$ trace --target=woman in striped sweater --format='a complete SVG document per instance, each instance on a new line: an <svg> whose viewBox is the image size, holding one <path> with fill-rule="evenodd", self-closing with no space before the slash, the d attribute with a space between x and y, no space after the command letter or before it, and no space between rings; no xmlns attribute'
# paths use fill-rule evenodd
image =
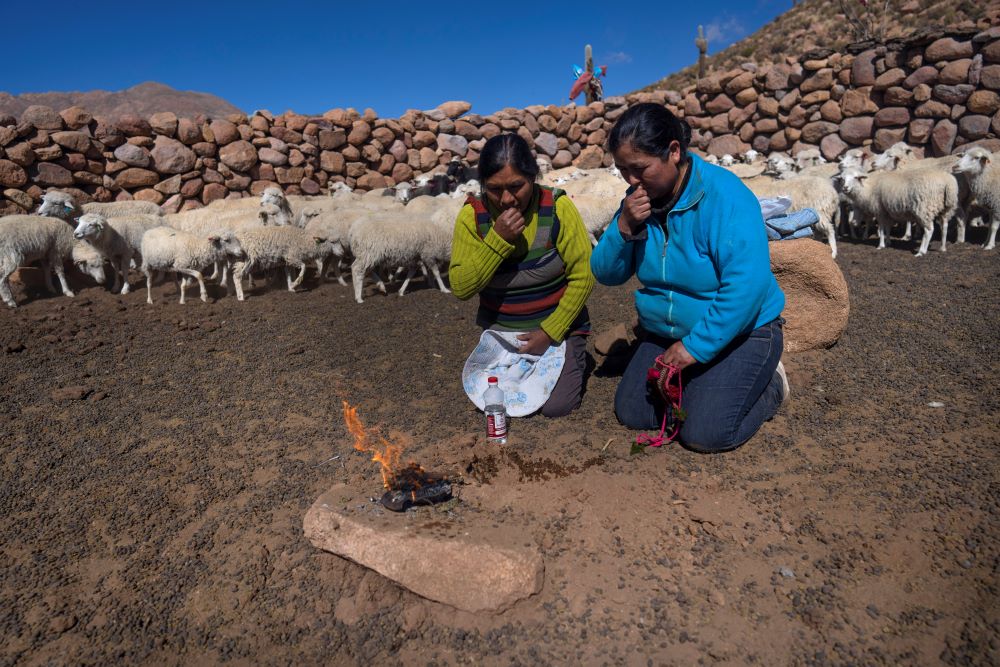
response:
<svg viewBox="0 0 1000 667"><path fill-rule="evenodd" d="M590 267L591 246L577 208L565 193L536 184L539 167L526 142L516 134L502 134L489 139L480 154L479 177L484 197L471 197L458 215L454 234L449 277L453 293L463 301L478 293L481 298L476 323L485 329L524 332L519 335L522 353L540 355L551 345L558 345L566 339L566 359L561 376L540 413L548 417L564 416L581 403L586 356L584 335L591 331L586 301L595 283Z"/></svg>

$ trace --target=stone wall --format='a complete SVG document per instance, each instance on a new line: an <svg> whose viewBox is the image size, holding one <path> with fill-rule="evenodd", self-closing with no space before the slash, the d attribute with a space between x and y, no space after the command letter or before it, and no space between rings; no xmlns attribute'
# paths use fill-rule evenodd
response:
<svg viewBox="0 0 1000 667"><path fill-rule="evenodd" d="M946 154L976 141L1000 149L1000 26L981 32L925 33L883 44L852 45L845 53L811 52L781 64L757 68L753 63L703 79L687 90L634 94L584 106L533 106L522 109L509 108L487 116L471 113L468 102L448 102L431 111L409 111L397 119L378 118L374 112L336 109L314 118L289 112L277 117L265 111L216 119L179 119L172 113L156 113L148 119L127 116L112 124L75 106L60 113L41 105L27 109L20 119L0 115L0 215L34 210L46 188L73 190L81 201L135 198L157 202L168 212L199 207L219 198L253 196L276 184L290 194L320 194L335 180L364 190L385 186L438 170L456 156L475 164L485 139L505 131L517 132L558 168L573 164L585 169L611 165L603 145L613 123L631 104L647 100L664 104L693 126L692 145L715 155L740 153L752 147L762 153L819 147L829 160L853 146L871 146L877 151L904 140L934 155Z"/></svg>

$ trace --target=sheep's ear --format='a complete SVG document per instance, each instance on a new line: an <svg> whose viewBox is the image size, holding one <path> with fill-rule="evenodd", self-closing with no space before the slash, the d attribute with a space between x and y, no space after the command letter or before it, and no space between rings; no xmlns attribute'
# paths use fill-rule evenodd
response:
<svg viewBox="0 0 1000 667"><path fill-rule="evenodd" d="M894 168L898 168L901 158L897 156L893 158L893 164Z"/></svg>
<svg viewBox="0 0 1000 667"><path fill-rule="evenodd" d="M220 237L216 235L208 236L208 240L210 243L217 244L221 241Z"/></svg>
<svg viewBox="0 0 1000 667"><path fill-rule="evenodd" d="M986 154L981 156L980 159L982 165L985 166L991 163L991 159L990 155Z"/></svg>

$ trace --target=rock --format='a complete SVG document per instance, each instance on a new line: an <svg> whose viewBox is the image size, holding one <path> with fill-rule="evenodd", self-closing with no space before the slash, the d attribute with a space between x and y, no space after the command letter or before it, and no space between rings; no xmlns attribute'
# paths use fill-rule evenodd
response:
<svg viewBox="0 0 1000 667"><path fill-rule="evenodd" d="M970 95L966 103L967 110L977 114L992 114L1000 108L1000 94L990 90L978 90Z"/></svg>
<svg viewBox="0 0 1000 667"><path fill-rule="evenodd" d="M873 127L873 117L869 116L858 116L845 119L840 125L839 133L842 139L848 143L854 145L862 145L864 141L871 138Z"/></svg>
<svg viewBox="0 0 1000 667"><path fill-rule="evenodd" d="M134 167L145 168L149 166L150 162L150 156L148 151L144 148L126 142L114 150L114 157L129 166Z"/></svg>
<svg viewBox="0 0 1000 667"><path fill-rule="evenodd" d="M338 149L347 143L347 135L342 129L332 130L323 129L318 132L318 142L321 149L326 151Z"/></svg>
<svg viewBox="0 0 1000 667"><path fill-rule="evenodd" d="M178 126L178 117L172 112L160 112L152 114L149 119L149 123L153 131L157 134L169 137L173 137L177 130Z"/></svg>
<svg viewBox="0 0 1000 667"><path fill-rule="evenodd" d="M468 140L459 135L442 133L437 136L438 147L442 150L447 150L460 157L464 156L468 148Z"/></svg>
<svg viewBox="0 0 1000 667"><path fill-rule="evenodd" d="M335 174L342 174L344 170L346 161L343 155L339 153L331 151L322 151L320 154L320 167L325 171Z"/></svg>
<svg viewBox="0 0 1000 667"><path fill-rule="evenodd" d="M736 156L746 152L750 147L747 143L743 142L738 136L730 134L725 135L712 138L708 145L707 153L720 157L726 154Z"/></svg>
<svg viewBox="0 0 1000 667"><path fill-rule="evenodd" d="M945 118L950 116L951 109L949 105L943 103L935 100L930 100L915 108L914 115L918 118Z"/></svg>
<svg viewBox="0 0 1000 667"><path fill-rule="evenodd" d="M724 113L735 106L734 102L730 97L723 93L714 97L704 105L707 113L714 115Z"/></svg>
<svg viewBox="0 0 1000 667"><path fill-rule="evenodd" d="M572 162L574 156L567 150L558 150L552 158L552 165L554 169L558 169L569 166Z"/></svg>
<svg viewBox="0 0 1000 667"><path fill-rule="evenodd" d="M954 60L962 58L971 58L973 54L973 45L971 41L958 41L949 37L936 40L925 49L924 57L926 62L936 62L944 60Z"/></svg>
<svg viewBox="0 0 1000 667"><path fill-rule="evenodd" d="M924 144L929 140L934 124L933 119L915 119L910 124L908 130L908 142L912 144Z"/></svg>
<svg viewBox="0 0 1000 667"><path fill-rule="evenodd" d="M820 149L823 156L827 161L833 161L848 149L849 145L843 141L837 133L825 135L820 143Z"/></svg>
<svg viewBox="0 0 1000 667"><path fill-rule="evenodd" d="M806 124L802 128L801 140L813 144L818 144L824 136L837 132L839 128L837 124L824 121L817 121Z"/></svg>
<svg viewBox="0 0 1000 667"><path fill-rule="evenodd" d="M748 72L743 72L728 81L723 88L727 95L734 96L743 90L749 88L753 85L754 77L754 73L746 71Z"/></svg>
<svg viewBox="0 0 1000 667"><path fill-rule="evenodd" d="M957 125L946 118L937 122L931 134L931 145L933 156L942 156L950 154L952 148L957 135Z"/></svg>
<svg viewBox="0 0 1000 667"><path fill-rule="evenodd" d="M197 158L196 153L179 141L162 135L157 135L154 146L150 154L154 168L162 174L179 174L194 170Z"/></svg>
<svg viewBox="0 0 1000 667"><path fill-rule="evenodd" d="M820 114L823 120L834 123L840 123L843 119L840 103L833 100L829 100L820 107Z"/></svg>
<svg viewBox="0 0 1000 667"><path fill-rule="evenodd" d="M950 85L968 83L968 78L969 72L972 62L968 57L950 62L940 71L938 79L940 83Z"/></svg>
<svg viewBox="0 0 1000 667"><path fill-rule="evenodd" d="M88 126L94 117L86 110L78 106L73 106L60 112L60 115L68 129L73 130L79 129Z"/></svg>
<svg viewBox="0 0 1000 667"><path fill-rule="evenodd" d="M22 142L9 147L6 150L7 158L11 161L22 167L27 167L35 162L36 156L31 147L26 143Z"/></svg>
<svg viewBox="0 0 1000 667"><path fill-rule="evenodd" d="M969 140L975 140L984 138L990 130L991 119L990 116L974 114L970 114L963 117L959 120L958 127L959 135Z"/></svg>
<svg viewBox="0 0 1000 667"><path fill-rule="evenodd" d="M775 64L767 72L764 78L764 87L770 91L785 90L789 88L789 77L791 73L791 68L783 64Z"/></svg>
<svg viewBox="0 0 1000 667"><path fill-rule="evenodd" d="M949 85L940 84L933 86L933 97L938 100L947 104L964 104L966 100L974 90L974 87L968 84Z"/></svg>
<svg viewBox="0 0 1000 667"><path fill-rule="evenodd" d="M7 127L0 127L0 147L8 146L10 144L17 138L17 132L15 128Z"/></svg>
<svg viewBox="0 0 1000 667"><path fill-rule="evenodd" d="M27 193L21 190L13 188L8 188L3 191L3 195L8 199L14 202L25 210L29 211L33 209L35 205L35 200Z"/></svg>
<svg viewBox="0 0 1000 667"><path fill-rule="evenodd" d="M144 189L134 193L134 199L137 201L148 201L158 205L162 203L166 197L155 189Z"/></svg>
<svg viewBox="0 0 1000 667"><path fill-rule="evenodd" d="M180 174L177 174L153 186L155 190L166 195L172 195L180 192L182 181Z"/></svg>
<svg viewBox="0 0 1000 667"><path fill-rule="evenodd" d="M202 141L204 142L197 142L190 147L190 148L197 157L214 157L219 147L213 142Z"/></svg>
<svg viewBox="0 0 1000 667"><path fill-rule="evenodd" d="M799 87L800 92L804 94L819 90L827 90L834 84L834 73L832 68L825 68L818 71L810 77L804 80Z"/></svg>
<svg viewBox="0 0 1000 667"><path fill-rule="evenodd" d="M258 154L259 161L276 166L282 166L288 163L288 157L282 153L269 147L264 147L259 149Z"/></svg>
<svg viewBox="0 0 1000 667"><path fill-rule="evenodd" d="M909 109L902 107L887 107L880 110L874 117L874 124L876 127L897 126L907 125L911 119L911 115Z"/></svg>
<svg viewBox="0 0 1000 667"><path fill-rule="evenodd" d="M541 132L535 139L535 145L536 149L541 151L547 156L552 157L556 155L559 149L558 146L558 140L556 136L547 132Z"/></svg>
<svg viewBox="0 0 1000 667"><path fill-rule="evenodd" d="M862 89L846 90L840 102L842 114L846 117L850 117L874 113L878 111L879 107L871 98L871 88L860 88Z"/></svg>
<svg viewBox="0 0 1000 667"><path fill-rule="evenodd" d="M398 162L394 166L392 170L391 176L395 183L399 183L411 180L414 176L413 168L404 162Z"/></svg>
<svg viewBox="0 0 1000 667"><path fill-rule="evenodd" d="M216 143L220 146L227 145L242 138L236 125L228 120L218 119L211 121L209 127Z"/></svg>
<svg viewBox="0 0 1000 667"><path fill-rule="evenodd" d="M357 188L364 190L373 190L386 187L387 185L384 175L374 171L368 170L357 179Z"/></svg>
<svg viewBox="0 0 1000 667"><path fill-rule="evenodd" d="M789 353L830 347L837 341L846 329L850 307L847 284L827 245L811 239L798 239L768 243L772 270L785 295L786 303L782 316L787 320L784 329L784 350Z"/></svg>
<svg viewBox="0 0 1000 667"><path fill-rule="evenodd" d="M118 173L115 178L115 182L118 187L129 190L136 188L152 186L159 182L159 177L156 172L150 170L138 168L128 168Z"/></svg>
<svg viewBox="0 0 1000 667"><path fill-rule="evenodd" d="M878 76L873 85L873 90L883 90L893 86L899 86L906 80L906 73L900 68L893 68Z"/></svg>
<svg viewBox="0 0 1000 667"><path fill-rule="evenodd" d="M604 156L604 151L597 145L592 145L582 149L580 153L572 163L580 169L597 169L601 167Z"/></svg>
<svg viewBox="0 0 1000 667"><path fill-rule="evenodd" d="M856 55L851 66L851 83L856 87L873 85L876 81L874 61L877 55L876 50L872 49Z"/></svg>
<svg viewBox="0 0 1000 667"><path fill-rule="evenodd" d="M883 152L895 144L904 141L906 134L906 127L900 127L898 128L883 128L876 131L874 136L873 147L876 152Z"/></svg>
<svg viewBox="0 0 1000 667"><path fill-rule="evenodd" d="M894 86L886 90L884 94L884 104L888 106L908 106L912 105L914 96L912 92L898 86Z"/></svg>
<svg viewBox="0 0 1000 667"><path fill-rule="evenodd" d="M205 182L200 178L195 178L190 180L183 182L181 188L180 193L183 197L188 198L197 197L201 192Z"/></svg>
<svg viewBox="0 0 1000 667"><path fill-rule="evenodd" d="M223 199L227 196L228 192L227 188L224 185L216 183L209 183L204 186L201 197L202 203L206 205L210 204L213 201Z"/></svg>
<svg viewBox="0 0 1000 667"><path fill-rule="evenodd" d="M244 172L249 170L258 160L257 154L253 146L247 141L239 140L222 147L219 151L219 159L227 166L237 171Z"/></svg>
<svg viewBox="0 0 1000 667"><path fill-rule="evenodd" d="M42 105L30 105L21 114L21 123L27 123L40 130L58 131L64 128L63 118L54 110L50 107Z"/></svg>
<svg viewBox="0 0 1000 667"><path fill-rule="evenodd" d="M980 85L985 88L993 90L997 90L1000 89L1000 65L989 65L982 68L980 76Z"/></svg>
<svg viewBox="0 0 1000 667"><path fill-rule="evenodd" d="M939 71L934 66L926 65L915 70L903 80L903 86L911 90L919 84L934 85L939 77Z"/></svg>
<svg viewBox="0 0 1000 667"><path fill-rule="evenodd" d="M455 119L463 115L469 111L472 106L470 103L463 101L449 101L443 103L437 107L447 118Z"/></svg>
<svg viewBox="0 0 1000 667"><path fill-rule="evenodd" d="M126 137L116 125L112 124L101 118L95 118L96 124L93 133L95 138L103 143L106 147L113 148L125 143Z"/></svg>
<svg viewBox="0 0 1000 667"><path fill-rule="evenodd" d="M73 185L74 181L71 171L59 165L47 162L42 162L37 164L35 168L37 171L33 179L37 184L42 186L65 187Z"/></svg>
<svg viewBox="0 0 1000 667"><path fill-rule="evenodd" d="M118 120L116 124L123 134L128 137L137 136L149 136L153 133L150 125L146 120L135 114L124 114Z"/></svg>
<svg viewBox="0 0 1000 667"><path fill-rule="evenodd" d="M441 539L429 531L410 529L407 522L394 517L356 513L349 514L339 509L358 500L342 485L337 485L319 497L307 513L303 523L304 535L316 546L370 568L420 596L469 612L499 611L539 592L543 583L544 569L542 557L537 549L523 546L524 536L513 529L506 535L488 540L485 534L471 526L449 539Z"/></svg>
<svg viewBox="0 0 1000 667"><path fill-rule="evenodd" d="M21 166L10 160L0 159L0 186L11 188L19 188L27 184L28 180L27 174Z"/></svg>
<svg viewBox="0 0 1000 667"><path fill-rule="evenodd" d="M354 146L361 146L368 140L371 135L371 127L366 121L358 120L353 123L352 128L347 138L348 143Z"/></svg>
<svg viewBox="0 0 1000 667"><path fill-rule="evenodd" d="M189 118L180 118L178 122L176 134L178 139L183 143L187 145L191 145L202 141L203 139L201 128Z"/></svg>

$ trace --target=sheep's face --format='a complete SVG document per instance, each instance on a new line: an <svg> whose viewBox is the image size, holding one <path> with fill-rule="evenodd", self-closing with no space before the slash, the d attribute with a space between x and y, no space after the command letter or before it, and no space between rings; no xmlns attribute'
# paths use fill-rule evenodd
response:
<svg viewBox="0 0 1000 667"><path fill-rule="evenodd" d="M320 215L320 211L312 208L307 208L302 210L301 215L301 226L304 227L313 219Z"/></svg>
<svg viewBox="0 0 1000 667"><path fill-rule="evenodd" d="M246 254L237 237L229 232L217 235L213 235L208 238L209 243L216 249L225 254L228 259L235 261L241 261L246 259Z"/></svg>
<svg viewBox="0 0 1000 667"><path fill-rule="evenodd" d="M767 163L767 172L773 174L782 174L790 172L793 170L793 165L792 161L785 157L779 155L769 156Z"/></svg>
<svg viewBox="0 0 1000 667"><path fill-rule="evenodd" d="M843 191L848 194L851 195L859 193L863 186L865 181L868 177L867 175L854 171L847 171L841 173Z"/></svg>
<svg viewBox="0 0 1000 667"><path fill-rule="evenodd" d="M735 161L732 155L728 154L724 154L720 159L720 165L728 167L733 166Z"/></svg>
<svg viewBox="0 0 1000 667"><path fill-rule="evenodd" d="M975 147L966 152L952 168L952 173L967 173L973 175L977 175L983 172L991 162L991 155L987 150L977 147Z"/></svg>
<svg viewBox="0 0 1000 667"><path fill-rule="evenodd" d="M268 204L280 206L287 201L283 193L280 189L271 187L273 188L268 188L262 193L261 200L261 205Z"/></svg>
<svg viewBox="0 0 1000 667"><path fill-rule="evenodd" d="M90 277L99 284L105 283L106 277L103 260L96 259L74 260L75 267L82 273Z"/></svg>
<svg viewBox="0 0 1000 667"><path fill-rule="evenodd" d="M275 204L261 204L258 214L262 225L267 226L281 226L282 222L279 218L281 211Z"/></svg>
<svg viewBox="0 0 1000 667"><path fill-rule="evenodd" d="M67 219L75 210L75 206L71 198L63 193L48 193L43 196L42 202L38 210L39 215L63 219Z"/></svg>
<svg viewBox="0 0 1000 667"><path fill-rule="evenodd" d="M743 156L744 162L747 164L752 164L759 156L758 152L750 148Z"/></svg>
<svg viewBox="0 0 1000 667"><path fill-rule="evenodd" d="M404 205L410 201L413 197L413 189L412 185L406 182L395 185L395 196L397 200Z"/></svg>
<svg viewBox="0 0 1000 667"><path fill-rule="evenodd" d="M99 236L104 228L106 221L103 217L97 214L90 213L82 216L76 219L77 225L74 231L74 237L81 240L91 238L95 238Z"/></svg>

